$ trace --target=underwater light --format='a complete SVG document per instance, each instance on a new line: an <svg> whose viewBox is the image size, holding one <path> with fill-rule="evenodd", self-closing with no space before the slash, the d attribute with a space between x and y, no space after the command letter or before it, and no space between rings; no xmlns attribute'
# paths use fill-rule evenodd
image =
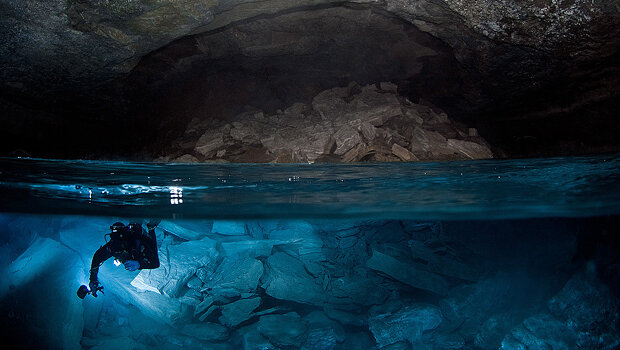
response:
<svg viewBox="0 0 620 350"><path fill-rule="evenodd" d="M183 197L183 189L180 187L169 187L170 193L170 203L173 205L178 204L182 204L183 202L182 195Z"/></svg>
<svg viewBox="0 0 620 350"><path fill-rule="evenodd" d="M116 266L120 266L121 264L121 262L117 259L114 260L114 265Z"/></svg>

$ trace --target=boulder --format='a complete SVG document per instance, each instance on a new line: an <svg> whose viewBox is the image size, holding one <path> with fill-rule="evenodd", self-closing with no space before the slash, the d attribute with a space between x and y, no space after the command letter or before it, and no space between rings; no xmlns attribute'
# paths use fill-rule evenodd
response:
<svg viewBox="0 0 620 350"><path fill-rule="evenodd" d="M362 122L360 126L360 130L367 141L372 141L376 138L377 134L377 128L368 122Z"/></svg>
<svg viewBox="0 0 620 350"><path fill-rule="evenodd" d="M210 297L206 297L204 301L197 306L196 305L196 310L194 313L194 317L199 317L197 318L201 321L199 322L203 322L214 312L220 309L221 308L217 305L216 305L209 304L216 300ZM205 309L204 310L203 305L211 305Z"/></svg>
<svg viewBox="0 0 620 350"><path fill-rule="evenodd" d="M332 143L333 137L331 132L327 131L314 131L310 133L299 135L296 144L288 145L292 148L299 147L299 152L306 162L313 162L321 156L330 152L330 146Z"/></svg>
<svg viewBox="0 0 620 350"><path fill-rule="evenodd" d="M549 301L548 306L550 313L556 317L569 323L574 329L586 332L591 332L596 329L600 330L602 325L612 325L620 320L618 303L607 285L600 281L596 275L592 272L580 271L573 276L558 293Z"/></svg>
<svg viewBox="0 0 620 350"><path fill-rule="evenodd" d="M424 332L437 328L442 322L442 316L440 311L436 306L425 304L416 304L418 305L408 306L394 313L382 314L369 318L369 328L376 340L378 346L382 347L402 341L407 341L413 344L421 340Z"/></svg>
<svg viewBox="0 0 620 350"><path fill-rule="evenodd" d="M208 157L214 154L219 148L224 147L224 141L222 132L219 130L209 130L202 135L196 143L194 150L200 154L204 156Z"/></svg>
<svg viewBox="0 0 620 350"><path fill-rule="evenodd" d="M337 344L344 341L344 329L336 322L331 320L323 313L319 311L314 311L304 317L304 320L308 326L308 331L306 339L303 345L302 349L315 350L331 350L335 348Z"/></svg>
<svg viewBox="0 0 620 350"><path fill-rule="evenodd" d="M383 303L390 296L390 291L382 285L383 279L373 274L367 276L359 275L349 275L332 279L329 284L329 291L330 293L329 304L347 304L372 305Z"/></svg>
<svg viewBox="0 0 620 350"><path fill-rule="evenodd" d="M381 90L391 92L395 94L397 93L398 87L396 84L389 82L381 82L379 85Z"/></svg>
<svg viewBox="0 0 620 350"><path fill-rule="evenodd" d="M205 238L199 241L190 241L174 245L170 245L159 250L160 267L156 269L142 270L130 284L137 288L146 291L152 291L158 293L162 293L169 297L176 298L189 280L196 272L199 267L207 265L214 262L218 254L213 240Z"/></svg>
<svg viewBox="0 0 620 350"><path fill-rule="evenodd" d="M193 290L200 290L202 286L203 283L198 277L194 276L187 282L187 287Z"/></svg>
<svg viewBox="0 0 620 350"><path fill-rule="evenodd" d="M220 341L228 339L228 332L227 328L215 323L206 323L192 323L183 325L179 329L181 333L194 337L201 340L208 341Z"/></svg>
<svg viewBox="0 0 620 350"><path fill-rule="evenodd" d="M246 229L245 222L241 221L233 221L215 220L213 224L211 231L212 233L216 233L222 235L231 236L235 236L246 235Z"/></svg>
<svg viewBox="0 0 620 350"><path fill-rule="evenodd" d="M346 334L346 338L343 343L338 345L336 349L340 350L355 349L374 349L376 346L374 341L368 333L369 332L360 332L354 333L350 332Z"/></svg>
<svg viewBox="0 0 620 350"><path fill-rule="evenodd" d="M257 327L256 323L249 326L244 327L239 329L238 332L241 338L241 342L244 350L276 350L276 347L270 343L268 339L260 333Z"/></svg>
<svg viewBox="0 0 620 350"><path fill-rule="evenodd" d="M475 143L470 141L466 141L454 139L447 139L447 146L451 149L460 153L468 158L473 159L484 159L493 158L493 155L490 149L486 146Z"/></svg>
<svg viewBox="0 0 620 350"><path fill-rule="evenodd" d="M363 143L360 143L348 151L341 157L341 161L345 163L348 163L361 160L363 157L373 152L367 148L369 147Z"/></svg>
<svg viewBox="0 0 620 350"><path fill-rule="evenodd" d="M462 262L460 258L451 253L451 250L443 246L433 247L420 241L412 240L408 242L411 249L412 257L418 261L423 261L428 271L469 281L478 281L480 272L475 265Z"/></svg>
<svg viewBox="0 0 620 350"><path fill-rule="evenodd" d="M413 136L411 142L411 152L419 158L427 160L430 159L445 159L457 152L454 148L448 147L447 140L444 136L437 132L425 130L425 129L416 126L414 129Z"/></svg>
<svg viewBox="0 0 620 350"><path fill-rule="evenodd" d="M420 115L416 108L410 108L404 108L405 116L414 121L417 125L422 125L424 122L424 120ZM414 105L414 107L416 106L418 105Z"/></svg>
<svg viewBox="0 0 620 350"><path fill-rule="evenodd" d="M349 120L358 119L372 123L374 125L381 125L386 120L394 116L402 115L402 110L400 102L397 97L396 93L392 91L388 93L384 91L379 92L375 85L367 85L361 88L361 92L354 97L345 110L345 117ZM382 121L376 121L379 117Z"/></svg>
<svg viewBox="0 0 620 350"><path fill-rule="evenodd" d="M341 305L334 305L326 304L323 309L325 313L329 318L338 322L343 325L349 325L357 327L362 327L367 326L367 316L364 314L351 312L338 309L337 306Z"/></svg>
<svg viewBox="0 0 620 350"><path fill-rule="evenodd" d="M334 120L343 109L346 109L347 104L344 100L344 98L349 96L350 91L350 87L337 87L321 92L313 98L312 105L313 110L320 114L322 118L329 120Z"/></svg>
<svg viewBox="0 0 620 350"><path fill-rule="evenodd" d="M198 306L201 303L202 295L199 291L200 290L193 289L189 289L183 296L179 298L179 302L194 307Z"/></svg>
<svg viewBox="0 0 620 350"><path fill-rule="evenodd" d="M459 133L450 123L448 116L427 106L414 104L408 101L401 102L395 84L384 82L380 86L370 85L360 87L355 82L346 87L325 90L314 97L311 111L302 103L294 104L282 112L267 117L256 111L243 113L235 117L231 124L208 131L195 143L194 151L208 158L228 156L228 160L237 161L304 162L327 161L332 154L336 161L351 162L365 160L383 161L440 160L467 159L473 157L481 157L485 147L469 141L455 140L469 137L465 129ZM182 139L176 143L193 146L194 141ZM411 141L411 150L404 149ZM187 160L192 161L191 155L186 155ZM237 143L227 143L230 138ZM415 133L413 124L418 125ZM452 140L448 146L447 138ZM189 124L197 124L194 120Z"/></svg>
<svg viewBox="0 0 620 350"><path fill-rule="evenodd" d="M430 125L442 124L446 124L450 122L449 121L447 114L443 112L439 113L436 113L432 112L426 123Z"/></svg>
<svg viewBox="0 0 620 350"><path fill-rule="evenodd" d="M275 242L274 240L242 240L244 241L226 242L221 243L221 254L225 257L237 257L235 258L247 257L254 258L270 256Z"/></svg>
<svg viewBox="0 0 620 350"><path fill-rule="evenodd" d="M158 228L174 235L185 240L191 241L196 240L200 240L206 238L210 228L211 224L204 221L175 221L163 220L159 223Z"/></svg>
<svg viewBox="0 0 620 350"><path fill-rule="evenodd" d="M557 295L548 302L549 313L569 327L578 339L577 348L611 348L617 345L620 340L617 334L617 326L620 321L620 313L618 301L606 284L601 281L593 271L580 271L571 278Z"/></svg>
<svg viewBox="0 0 620 350"><path fill-rule="evenodd" d="M498 348L501 344L502 340L506 337L507 332L515 325L516 321L508 314L498 314L492 316L486 320L478 330L474 339L474 344L480 348L484 349L491 348Z"/></svg>
<svg viewBox="0 0 620 350"><path fill-rule="evenodd" d="M268 295L278 299L289 300L301 303L314 304L322 304L325 297L324 292L319 281L317 281L307 273L303 263L287 254L279 252L269 257L266 262L266 268L265 275L262 280L262 286Z"/></svg>
<svg viewBox="0 0 620 350"><path fill-rule="evenodd" d="M265 222L263 225L264 235L273 240L275 245L279 245L284 250L289 253L298 257L305 262L310 259L314 258L322 260L323 256L315 256L317 252L320 253L323 245L323 240L317 235L313 226L306 221L300 220L289 220L291 221L271 222Z"/></svg>
<svg viewBox="0 0 620 350"><path fill-rule="evenodd" d="M190 154L186 154L172 160L171 163L198 163L199 161L199 159L194 156Z"/></svg>
<svg viewBox="0 0 620 350"><path fill-rule="evenodd" d="M113 266L111 261L101 266L99 279L106 289L106 295L111 294L128 304L136 307L143 314L157 321L170 325L174 325L181 324L189 320L191 316L191 306L175 298L171 298L165 295L157 293L146 292L135 287L131 284L132 280L132 274L127 272L124 268Z"/></svg>
<svg viewBox="0 0 620 350"><path fill-rule="evenodd" d="M212 275L205 276L203 281L204 285L203 289L213 295L220 295L230 297L240 296L242 293L253 292L256 290L260 279L263 274L263 263L253 258L245 257L231 257L223 260Z"/></svg>
<svg viewBox="0 0 620 350"><path fill-rule="evenodd" d="M541 303L548 299L548 292L549 286L543 284L542 280L536 279L516 273L502 273L475 283L459 285L451 290L448 297L441 300L439 304L445 318L443 327L447 329L458 329L458 333L467 341L475 341L483 348L497 348L507 332L519 325L522 320L538 310Z"/></svg>
<svg viewBox="0 0 620 350"><path fill-rule="evenodd" d="M419 160L415 155L405 148L395 143L392 146L391 150L394 155L395 155L403 161L415 161Z"/></svg>
<svg viewBox="0 0 620 350"><path fill-rule="evenodd" d="M283 111L285 115L289 115L298 116L304 112L308 110L309 107L305 104L300 102L297 102L287 108Z"/></svg>
<svg viewBox="0 0 620 350"><path fill-rule="evenodd" d="M221 310L222 316L218 319L221 323L229 327L234 327L249 319L252 315L250 314L260 305L261 299L258 297L254 298L248 299L243 299L236 301L232 303L221 306Z"/></svg>
<svg viewBox="0 0 620 350"><path fill-rule="evenodd" d="M373 256L367 261L366 266L374 270L379 271L401 282L417 288L432 292L441 295L446 295L448 292L449 284L442 276L426 271L425 269L414 263L402 262L391 256L373 249Z"/></svg>
<svg viewBox="0 0 620 350"><path fill-rule="evenodd" d="M4 327L2 331L4 347L71 349L81 349L80 343L83 333L84 321L82 300L78 299L75 294L80 282L87 284L87 277L81 265L79 256L72 250L55 240L47 238L39 238L35 237L31 245L8 266L7 274L2 276L2 284L11 285L9 291L0 296L0 311L4 319L1 323Z"/></svg>
<svg viewBox="0 0 620 350"><path fill-rule="evenodd" d="M336 148L333 154L339 155L343 155L348 151L357 145L362 142L359 132L352 127L348 125L344 125L333 136L336 142Z"/></svg>
<svg viewBox="0 0 620 350"><path fill-rule="evenodd" d="M504 350L539 349L574 349L578 339L574 331L552 316L546 313L542 313L525 320L522 325L512 330L502 341L500 349Z"/></svg>
<svg viewBox="0 0 620 350"><path fill-rule="evenodd" d="M230 131L230 135L234 140L243 142L244 143L251 144L259 141L257 136L258 130L254 127L253 123L247 123L234 122L233 127Z"/></svg>
<svg viewBox="0 0 620 350"><path fill-rule="evenodd" d="M267 337L272 344L282 347L300 347L305 340L307 326L300 316L294 312L281 315L267 315L261 316L258 322L257 329L263 336Z"/></svg>

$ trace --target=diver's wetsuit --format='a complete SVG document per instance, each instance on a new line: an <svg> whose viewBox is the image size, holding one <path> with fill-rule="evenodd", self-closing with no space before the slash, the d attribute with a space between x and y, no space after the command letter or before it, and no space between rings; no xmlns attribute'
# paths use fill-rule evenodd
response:
<svg viewBox="0 0 620 350"><path fill-rule="evenodd" d="M138 224L131 224L128 226L124 227L117 238L111 240L97 250L94 255L92 260L90 272L90 282L98 282L97 276L99 268L103 262L113 256L122 262L134 260L139 262L139 269L154 269L160 266L155 235L154 228L149 227L148 233Z"/></svg>

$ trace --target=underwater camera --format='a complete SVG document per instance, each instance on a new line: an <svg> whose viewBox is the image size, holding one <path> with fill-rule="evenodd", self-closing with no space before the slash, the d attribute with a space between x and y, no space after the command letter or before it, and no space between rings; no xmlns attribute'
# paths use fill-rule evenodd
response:
<svg viewBox="0 0 620 350"><path fill-rule="evenodd" d="M78 290L77 293L77 295L80 299L84 299L87 294L91 294L94 296L92 297L97 297L97 291L101 291L99 292L103 293L103 286L99 286L96 290L89 290L88 286L84 285L81 285Z"/></svg>

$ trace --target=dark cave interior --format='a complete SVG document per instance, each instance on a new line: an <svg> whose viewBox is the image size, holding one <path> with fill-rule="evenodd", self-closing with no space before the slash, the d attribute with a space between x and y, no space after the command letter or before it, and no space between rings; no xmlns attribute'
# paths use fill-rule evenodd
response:
<svg viewBox="0 0 620 350"><path fill-rule="evenodd" d="M471 47L468 52L461 48L457 52L443 40L382 9L365 5L334 6L330 5L254 17L211 30L181 37L143 56L130 72L89 86L74 84L60 72L50 79L59 81L58 87L40 92L36 87L24 92L11 84L3 84L0 91L3 130L0 151L5 156L26 154L38 157L149 160L166 149L192 119L224 121L242 112L255 109L275 113L297 102L310 102L319 91L356 82L361 85L390 81L397 84L399 94L416 103L424 103L444 111L452 118L477 128L499 157L528 157L613 152L620 150L620 126L614 121L620 108L618 82L620 78L618 42L607 43L604 50L585 59L558 52L549 53L525 46L483 40L472 33L471 46L485 42L488 48Z"/></svg>

